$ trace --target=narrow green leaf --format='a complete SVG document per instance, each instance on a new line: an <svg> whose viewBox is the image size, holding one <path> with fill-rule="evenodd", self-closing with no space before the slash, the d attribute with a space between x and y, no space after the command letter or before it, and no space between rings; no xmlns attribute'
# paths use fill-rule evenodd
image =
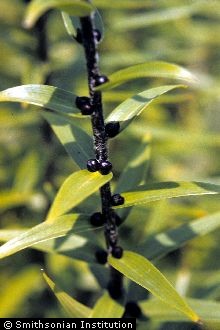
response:
<svg viewBox="0 0 220 330"><path fill-rule="evenodd" d="M132 157L128 162L127 165L124 170L120 176L115 189L115 192L120 193L124 191L129 190L135 187L140 184L144 181L149 164L151 148L151 135L147 134L143 137L143 138L139 147L134 153Z"/></svg>
<svg viewBox="0 0 220 330"><path fill-rule="evenodd" d="M32 241L32 232L27 232L32 230L28 228L9 230L0 230L0 241L6 242L10 240L18 238L22 240L27 238L26 242L29 246L28 247L47 253L62 255L66 256L70 258L81 260L91 264L95 264L98 262L95 258L95 252L103 247L97 242L97 237L94 232L94 229L89 226L80 225L80 222L84 222L90 216L79 215L79 220L72 229L73 223L69 222L69 231L68 228L68 224L66 224L66 216L61 217L64 222L61 228L56 231L56 225L51 226L51 232L55 227L55 236L58 237L53 238L49 235L49 239L33 244L34 236ZM46 229L48 232L48 222L47 226L39 227L39 231ZM63 236L63 228L67 228L66 232ZM37 239L39 239L39 233L36 234L38 235ZM20 247L16 245L18 249ZM79 224L77 227L77 223ZM36 231L38 231L37 227ZM74 214L73 217L74 220ZM29 243L27 241L28 239Z"/></svg>
<svg viewBox="0 0 220 330"><path fill-rule="evenodd" d="M3 258L38 243L55 238L64 236L72 230L76 221L83 217L78 214L70 214L59 217L52 222L48 222L46 221L20 234L6 243L0 247L0 258Z"/></svg>
<svg viewBox="0 0 220 330"><path fill-rule="evenodd" d="M121 318L124 312L124 307L117 301L112 299L108 293L109 292L105 292L103 296L97 301L94 307L89 316L91 318ZM104 305L104 309L103 307Z"/></svg>
<svg viewBox="0 0 220 330"><path fill-rule="evenodd" d="M129 207L135 205L146 203L154 201L185 196L213 194L220 194L220 185L211 184L202 182L185 182L181 181L179 182L160 182L147 185L138 186L135 191L121 193L125 200L125 204L115 207L116 208Z"/></svg>
<svg viewBox="0 0 220 330"><path fill-rule="evenodd" d="M145 28L145 27L163 23L177 20L188 17L199 11L199 9L202 9L201 4L203 7L205 2L207 5L207 1L201 1L200 1L187 6L181 6L162 9L155 11L151 11L147 13L142 13L135 15L123 18L119 21L115 21L113 24L113 28L120 30L127 30L125 31L141 28Z"/></svg>
<svg viewBox="0 0 220 330"><path fill-rule="evenodd" d="M192 310L182 297L181 297L164 276L153 264L142 256L137 254L130 251L124 251L122 259L116 259L111 256L108 258L109 264L130 279L151 292L154 295L158 298L179 311L184 314L192 320L198 323L199 319L197 314Z"/></svg>
<svg viewBox="0 0 220 330"><path fill-rule="evenodd" d="M145 180L149 164L150 157L151 151L151 135L146 134L143 138L138 149L134 153L132 157L128 162L124 170L120 176L115 189L115 193L120 193L124 191L129 190L146 181ZM118 210L118 213L121 218L124 219L129 215L130 209L128 208L125 208Z"/></svg>
<svg viewBox="0 0 220 330"><path fill-rule="evenodd" d="M71 37L75 38L77 36L77 32L72 21L71 16L66 13L67 12L62 12L62 17L64 24L65 27L67 32Z"/></svg>
<svg viewBox="0 0 220 330"><path fill-rule="evenodd" d="M88 318L90 313L91 313L91 309L88 307L82 304L70 296L65 292L60 289L48 276L45 272L43 272L43 276L46 282L53 292L60 303L64 309L68 317L75 318Z"/></svg>
<svg viewBox="0 0 220 330"><path fill-rule="evenodd" d="M98 172L92 173L86 170L82 170L74 173L67 178L62 185L58 192L52 205L50 209L47 217L47 221L52 221L54 219L67 212L93 193L106 183L112 179L112 173L106 175L102 175Z"/></svg>
<svg viewBox="0 0 220 330"><path fill-rule="evenodd" d="M29 28L33 27L36 22L39 18L41 16L46 12L51 9L59 9L59 10L67 12L69 14L76 16L85 16L89 15L93 8L91 4L85 1L79 0L46 0L48 1L40 0L33 0L28 6L26 11L25 18L23 23L24 27Z"/></svg>
<svg viewBox="0 0 220 330"><path fill-rule="evenodd" d="M184 244L193 239L207 234L214 231L218 228L220 228L220 212L219 212L203 217L190 222L173 229L158 234L148 239L137 247L137 252L140 253L150 259L156 259L161 258L170 252L175 250L179 248Z"/></svg>
<svg viewBox="0 0 220 330"><path fill-rule="evenodd" d="M186 319L183 314L181 314L176 310L171 308L167 305L161 301L155 300L156 299L151 299L146 301L140 302L140 306L144 314L151 318L154 318L165 321L172 320L184 320ZM187 298L186 300L191 307L200 315L202 321L207 322L214 321L220 325L220 303L215 301Z"/></svg>
<svg viewBox="0 0 220 330"><path fill-rule="evenodd" d="M152 1L140 0L136 1L130 0L110 0L112 1L106 0L94 0L93 2L95 6L99 7L97 8L108 9L137 9L149 7L152 5Z"/></svg>
<svg viewBox="0 0 220 330"><path fill-rule="evenodd" d="M51 126L56 135L66 150L69 155L74 161L81 169L85 169L86 165L88 159L94 158L92 138L84 131L80 127L75 125L67 118L62 117L59 115L47 112L42 113L42 115L48 122Z"/></svg>
<svg viewBox="0 0 220 330"><path fill-rule="evenodd" d="M141 114L141 112L145 110L148 106L150 104L158 97L166 93L167 92L176 88L185 87L184 85L172 85L170 86L162 86L150 89L133 96L133 97L128 99L115 108L106 119L106 122L119 122L120 126L120 131L121 131L127 127L132 121L135 117Z"/></svg>
<svg viewBox="0 0 220 330"><path fill-rule="evenodd" d="M75 101L76 96L70 92L61 89L53 86L43 85L31 84L29 85L23 85L11 88L5 90L0 92L0 102L18 102L36 105L42 107L59 112L63 114L76 115L80 116L80 110L74 107Z"/></svg>
<svg viewBox="0 0 220 330"><path fill-rule="evenodd" d="M165 62L156 61L154 62L149 62L135 65L118 71L112 74L108 77L109 81L102 85L97 87L96 90L104 91L105 90L110 89L117 86L129 81L140 78L155 77L160 77L170 79L175 79L185 81L189 83L195 82L196 80L195 78L189 71L182 67L174 64Z"/></svg>

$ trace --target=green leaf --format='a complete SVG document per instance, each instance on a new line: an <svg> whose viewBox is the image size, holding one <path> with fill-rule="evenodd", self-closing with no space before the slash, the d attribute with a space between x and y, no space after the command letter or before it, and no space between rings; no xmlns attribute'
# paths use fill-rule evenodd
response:
<svg viewBox="0 0 220 330"><path fill-rule="evenodd" d="M69 155L74 161L81 169L85 169L86 165L88 159L94 158L92 138L84 131L80 127L75 125L67 118L62 117L56 114L43 112L42 115L48 122L51 126L56 135L66 150Z"/></svg>
<svg viewBox="0 0 220 330"><path fill-rule="evenodd" d="M182 181L178 182L160 182L147 185L138 186L135 191L121 193L125 200L124 204L113 208L119 208L128 207L149 202L166 199L180 197L185 196L213 194L220 194L220 185L211 184L202 182L185 182Z"/></svg>
<svg viewBox="0 0 220 330"><path fill-rule="evenodd" d="M53 292L60 303L64 309L68 317L75 318L87 318L91 312L90 308L82 304L70 296L65 292L60 289L48 276L45 272L43 272L43 276L46 282Z"/></svg>
<svg viewBox="0 0 220 330"><path fill-rule="evenodd" d="M109 296L108 292L105 292L103 296L97 301L94 307L89 316L91 318L121 318L124 312L124 307L117 301L113 299ZM103 307L104 305L104 309Z"/></svg>
<svg viewBox="0 0 220 330"><path fill-rule="evenodd" d="M108 258L109 264L130 279L151 292L154 295L158 298L187 316L188 317L195 322L199 322L199 317L188 305L182 297L181 297L164 276L153 264L142 256L137 254L130 251L124 251L122 259L117 259L111 256Z"/></svg>
<svg viewBox="0 0 220 330"><path fill-rule="evenodd" d="M181 6L163 9L155 11L151 11L146 13L142 13L135 15L123 18L119 21L112 22L113 28L120 30L125 30L127 31L132 29L145 28L145 27L163 23L173 21L179 20L179 19L188 17L199 11L199 9L202 9L201 4L203 7L205 2L207 5L207 1L201 1L194 3L188 6Z"/></svg>
<svg viewBox="0 0 220 330"><path fill-rule="evenodd" d="M177 65L165 62L156 61L154 62L149 62L135 65L118 71L108 76L109 81L102 85L97 87L96 90L104 91L105 90L110 89L117 86L129 81L140 78L154 77L158 77L170 79L175 79L185 81L189 83L195 82L196 80L195 78L189 71L182 67Z"/></svg>
<svg viewBox="0 0 220 330"><path fill-rule="evenodd" d="M152 319L154 318L165 321L178 320L185 320L186 318L176 310L171 308L167 305L161 301L155 300L156 299L151 299L146 301L140 302L140 306L144 314ZM199 314L203 322L208 322L212 321L220 323L220 303L215 301L187 298L186 300L191 307Z"/></svg>
<svg viewBox="0 0 220 330"><path fill-rule="evenodd" d="M74 173L67 178L62 185L57 194L50 209L47 217L47 221L52 221L54 219L67 212L93 193L106 183L111 180L112 176L112 172L107 175L102 175L98 172L92 173L86 170L82 170Z"/></svg>
<svg viewBox="0 0 220 330"><path fill-rule="evenodd" d="M136 116L140 115L142 111L144 111L153 100L165 93L176 88L184 87L186 86L180 85L172 85L170 86L162 86L150 89L133 96L132 98L128 99L115 108L110 114L107 118L106 121L107 123L112 122L119 122L120 126L120 131L121 131L127 127Z"/></svg>
<svg viewBox="0 0 220 330"><path fill-rule="evenodd" d="M95 6L99 7L97 8L108 9L136 9L145 8L151 6L151 1L141 0L136 1L130 0L110 0L112 1L106 0L94 0L93 2Z"/></svg>
<svg viewBox="0 0 220 330"><path fill-rule="evenodd" d="M65 236L68 233L73 229L75 222L79 219L84 218L78 214L70 214L66 215L57 218L55 221L51 222L46 221L20 234L6 243L0 247L0 258L6 257L35 244L59 237Z"/></svg>
<svg viewBox="0 0 220 330"><path fill-rule="evenodd" d="M48 1L40 0L33 0L28 6L26 11L25 18L23 23L24 27L29 28L33 27L36 22L39 18L41 16L46 12L51 9L56 9L67 12L68 14L76 16L86 16L90 14L93 9L92 5L89 3L85 1L77 0L46 0Z"/></svg>
<svg viewBox="0 0 220 330"><path fill-rule="evenodd" d="M62 255L75 259L82 260L92 264L96 264L98 262L95 258L95 252L103 247L97 242L97 237L94 232L94 228L91 228L91 226L86 226L80 225L80 222L86 221L89 216L79 215L79 221L73 226L73 221L75 220L69 222L69 228L67 223L68 219L67 216L61 216L64 222L61 227L56 230L56 224L50 227L49 227L47 222L47 226L39 227L39 230L44 229L48 231L51 227L51 232L54 227L56 232L55 234L56 238L53 238L49 235L45 240L38 243L34 243L32 246L32 231L28 233L28 231L33 230L28 228L8 230L10 229L0 230L0 241L6 242L9 240L15 239L17 238L23 240L23 238L29 240L28 247L47 253ZM63 235L63 227L66 228L66 234ZM75 215L73 215L73 220ZM77 223L79 224L77 227ZM36 231L38 231L37 227ZM35 240L34 236L33 240Z"/></svg>
<svg viewBox="0 0 220 330"><path fill-rule="evenodd" d="M207 234L214 231L220 227L220 212L219 212L203 217L190 222L173 229L158 234L148 239L137 247L137 252L140 253L150 259L156 259L161 258L166 255L170 252L175 250L179 248L184 244L193 239Z"/></svg>
<svg viewBox="0 0 220 330"><path fill-rule="evenodd" d="M71 37L75 38L77 36L77 32L75 28L72 20L70 14L69 16L66 12L62 12L62 17L64 24L65 27L67 32Z"/></svg>
<svg viewBox="0 0 220 330"><path fill-rule="evenodd" d="M64 114L72 115L76 115L81 116L80 110L74 107L75 101L76 96L70 92L64 90L53 86L43 85L31 84L29 85L23 85L11 88L5 90L0 92L0 102L19 102L23 103L36 105L45 108Z"/></svg>
<svg viewBox="0 0 220 330"><path fill-rule="evenodd" d="M151 151L151 136L147 133L143 138L138 149L134 153L132 157L133 158L128 161L127 165L120 176L115 189L114 188L115 193L119 193L133 188L145 181L146 174L148 169ZM118 213L121 218L124 219L129 215L130 209L126 208L118 210Z"/></svg>

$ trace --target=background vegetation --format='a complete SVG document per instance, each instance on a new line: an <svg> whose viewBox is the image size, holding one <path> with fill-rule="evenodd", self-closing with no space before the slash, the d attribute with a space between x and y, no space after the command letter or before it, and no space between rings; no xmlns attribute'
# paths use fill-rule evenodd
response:
<svg viewBox="0 0 220 330"><path fill-rule="evenodd" d="M147 182L166 181L200 181L220 184L219 157L220 136L219 132L220 78L219 74L220 30L219 20L220 8L218 1L187 1L183 0L133 1L98 1L93 2L98 8L102 17L104 38L99 47L102 72L107 75L117 70L133 64L154 60L161 60L181 64L197 76L198 83L188 88L170 92L149 106L119 138L110 141L110 156L116 181L144 137L148 142L148 166L146 170ZM77 168L47 124L33 106L3 103L0 106L0 160L1 164L0 175L1 184L0 201L0 239L4 241L10 238L7 230L31 227L42 221L56 192L65 178ZM31 83L47 83L71 91L79 95L88 95L83 49L67 35L59 11L48 12L46 27L46 54L42 54L38 47L41 43L39 26L28 30L23 27L26 3L21 0L0 0L0 89ZM64 291L88 306L93 306L100 295L99 283L100 273L96 267L96 278L86 262L57 254L47 254L31 249L26 249L1 261L0 284L0 317L57 317L65 315L48 289L39 269L44 268ZM198 238L191 240L183 247L169 253L157 262L157 266L182 294L192 298L216 301L220 299L219 229ZM157 234L217 212L220 207L216 196L204 196L159 201L135 208L121 227L121 246L134 246ZM158 78L133 81L113 90L104 93L104 103L106 115L126 98L148 88L164 84L164 80ZM151 320L147 329L193 329L197 326L184 323L169 322L175 319L175 315L156 305L151 308L142 306ZM146 302L147 295L141 288L130 286L130 295ZM94 212L94 197L86 200L88 213ZM220 329L220 314L216 315L212 328ZM90 131L89 123L82 120L81 126ZM158 316L159 310L165 311ZM212 304L209 313L214 309Z"/></svg>

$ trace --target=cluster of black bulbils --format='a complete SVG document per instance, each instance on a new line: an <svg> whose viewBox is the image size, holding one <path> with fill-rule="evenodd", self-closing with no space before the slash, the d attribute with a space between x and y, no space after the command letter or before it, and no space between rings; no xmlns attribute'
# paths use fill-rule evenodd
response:
<svg viewBox="0 0 220 330"><path fill-rule="evenodd" d="M105 224L105 219L104 215L100 212L96 212L91 215L90 220L91 225L95 227L99 227ZM95 256L97 262L104 265L105 263L106 265L107 261L108 254L106 250L104 250L100 249L96 251ZM123 255L123 248L117 245L113 245L115 246L111 246L111 255L116 258L120 259ZM112 211L112 216L117 227L118 226L120 225L122 221L121 219L116 212ZM114 194L112 197L115 196ZM118 195L120 194L115 194Z"/></svg>

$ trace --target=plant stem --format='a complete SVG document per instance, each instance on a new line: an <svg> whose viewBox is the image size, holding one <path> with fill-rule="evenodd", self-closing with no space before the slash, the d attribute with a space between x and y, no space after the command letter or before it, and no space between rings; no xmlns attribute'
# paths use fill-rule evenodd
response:
<svg viewBox="0 0 220 330"><path fill-rule="evenodd" d="M91 104L94 110L91 116L91 120L93 132L94 148L96 159L100 162L108 160L108 156L107 137L105 131L105 127L102 102L102 96L101 92L95 90L96 83L97 79L100 75L98 60L97 42L94 31L94 18L92 13L90 16L80 18L82 39L87 64L88 82ZM100 191L102 206L102 213L105 219L105 236L108 253L111 253L113 248L117 245L118 236L117 227L115 221L114 213L111 206L111 191L110 182L101 187ZM117 271L111 268L110 275L112 281L115 277L123 276Z"/></svg>

